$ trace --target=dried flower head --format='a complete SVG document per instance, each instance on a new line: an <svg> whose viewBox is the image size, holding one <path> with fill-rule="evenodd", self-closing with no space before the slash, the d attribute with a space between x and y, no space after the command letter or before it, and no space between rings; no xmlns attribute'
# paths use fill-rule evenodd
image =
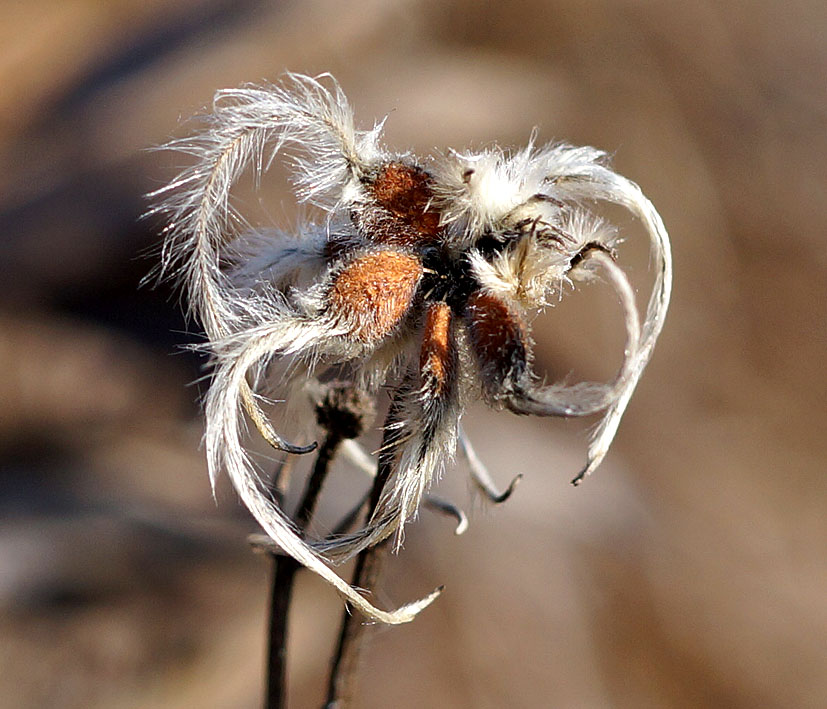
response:
<svg viewBox="0 0 827 709"><path fill-rule="evenodd" d="M602 416L575 484L594 470L605 456L625 408L661 331L670 296L671 262L668 238L659 215L637 186L609 169L605 154L593 148L554 144L511 152L494 147L478 152L448 152L423 162L411 155L388 152L380 143L382 122L365 131L356 129L351 108L335 79L289 74L281 85L219 91L204 132L169 146L194 157L194 164L154 196L168 218L162 268L182 278L190 306L206 330L214 370L206 402L206 446L211 480L225 469L246 505L279 548L332 583L344 597L367 616L390 624L408 621L438 593L389 613L376 608L329 567L395 534L397 540L460 441L469 457L474 457L458 426L465 400L479 393L493 407L539 416ZM313 377L329 366L347 367L357 384L371 393L390 382L395 386L382 454L393 468L370 522L356 533L312 541L303 539L267 491L241 441L244 412L273 447L296 453L312 450L285 442L262 412L256 390L274 358L290 358L286 381ZM559 296L567 285L593 278L601 272L615 288L625 312L626 346L622 365L610 384L540 385L533 372L529 316ZM235 181L250 165L259 175L279 154L287 157L298 200L316 206L324 218L302 226L296 234L243 232L229 195ZM588 208L598 200L623 205L639 218L650 235L655 273L654 289L642 324L630 283L615 261L616 230ZM489 487L482 467L475 466L478 486Z"/></svg>

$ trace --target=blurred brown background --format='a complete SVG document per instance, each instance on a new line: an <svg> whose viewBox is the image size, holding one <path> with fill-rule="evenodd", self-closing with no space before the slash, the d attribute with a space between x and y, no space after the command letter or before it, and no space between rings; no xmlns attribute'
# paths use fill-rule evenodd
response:
<svg viewBox="0 0 827 709"><path fill-rule="evenodd" d="M283 70L335 73L365 126L388 112L387 144L426 153L435 147L524 143L535 124L542 139L591 144L614 152L616 169L637 181L659 208L673 238L676 278L670 319L608 458L595 477L576 490L568 484L585 454L586 426L475 411L466 420L479 451L503 484L517 471L526 476L507 506L477 512L465 537L453 537L449 523L424 512L377 598L387 606L408 601L445 582L444 596L410 626L377 630L365 660L359 707L814 707L827 705L827 568L825 564L825 452L827 260L824 248L827 128L827 11L822 0L672 3L665 0L335 1L7 0L0 9L0 660L0 704L4 707L252 707L260 705L267 567L245 544L254 526L225 485L212 502L199 443L200 361L179 346L198 339L169 288L137 288L152 264L158 224L138 218L147 206L143 195L173 177L181 158L145 150L187 130L180 120L207 106L215 89L277 78ZM605 289L570 297L537 321L538 361L550 372L608 376L619 353L618 309ZM291 690L295 707L318 706L341 603L315 578L301 578L293 628ZM623 249L642 298L650 286L645 248L638 234ZM439 490L470 506L464 470L459 464ZM285 190L266 206L277 220L293 209Z"/></svg>

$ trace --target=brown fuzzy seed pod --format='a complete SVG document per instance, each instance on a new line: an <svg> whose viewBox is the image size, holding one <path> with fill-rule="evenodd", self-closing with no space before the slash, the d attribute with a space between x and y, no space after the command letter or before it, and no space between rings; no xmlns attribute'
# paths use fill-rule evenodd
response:
<svg viewBox="0 0 827 709"><path fill-rule="evenodd" d="M375 198L377 205L386 211L385 215L366 215L366 222L370 224L373 238L381 243L393 243L403 245L411 245L435 240L440 232L440 213L430 208L433 193L430 185L431 179L430 175L420 168L399 163L389 163L382 168L379 174L368 187L369 193Z"/></svg>
<svg viewBox="0 0 827 709"><path fill-rule="evenodd" d="M350 325L351 329L350 336L356 341L373 342L390 334L408 311L422 273L422 264L416 256L395 251L381 251L362 256L354 260L337 275L331 287L328 298L330 312Z"/></svg>
<svg viewBox="0 0 827 709"><path fill-rule="evenodd" d="M433 393L439 396L444 392L453 376L455 367L455 355L451 340L450 332L452 315L450 308L446 303L434 303L429 307L426 316L420 359L420 369L424 377L430 377Z"/></svg>

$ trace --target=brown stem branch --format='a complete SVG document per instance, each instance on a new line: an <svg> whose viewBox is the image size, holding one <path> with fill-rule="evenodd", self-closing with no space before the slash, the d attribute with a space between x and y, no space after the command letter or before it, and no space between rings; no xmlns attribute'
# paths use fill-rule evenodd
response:
<svg viewBox="0 0 827 709"><path fill-rule="evenodd" d="M324 482L330 470L330 465L340 445L345 439L358 437L373 417L373 402L363 393L346 384L332 383L323 388L316 408L317 422L327 433L318 453L293 520L299 530L305 530L311 522ZM287 654L288 622L294 577L301 565L292 558L272 551L273 569L271 582L266 695L265 700L265 709L285 709L287 700ZM277 474L275 495L280 506L283 502L288 467L286 463Z"/></svg>
<svg viewBox="0 0 827 709"><path fill-rule="evenodd" d="M360 616L352 613L346 608L343 618L340 634L332 665L328 686L326 709L341 709L351 702L355 692L358 666L364 646L368 627ZM387 415L377 473L370 493L368 519L377 507L383 489L391 474L393 466L395 442L400 434L394 424L399 420L401 395L397 397L392 403ZM355 588L375 588L382 571L389 544L387 539L377 545L360 553L357 557L352 584Z"/></svg>
<svg viewBox="0 0 827 709"><path fill-rule="evenodd" d="M287 645L288 619L291 600L294 576L300 565L290 557L272 553L273 560L269 615L267 675L265 709L282 709L286 708Z"/></svg>

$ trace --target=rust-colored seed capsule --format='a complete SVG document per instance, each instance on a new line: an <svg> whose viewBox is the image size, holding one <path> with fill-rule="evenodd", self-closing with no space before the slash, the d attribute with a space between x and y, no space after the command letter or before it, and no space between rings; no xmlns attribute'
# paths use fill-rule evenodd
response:
<svg viewBox="0 0 827 709"><path fill-rule="evenodd" d="M445 302L432 304L427 311L420 358L420 368L424 375L428 375L433 378L434 394L441 395L444 391L453 374L454 364L454 352L451 345L450 330L452 315L450 308Z"/></svg>
<svg viewBox="0 0 827 709"><path fill-rule="evenodd" d="M334 280L329 295L329 309L351 325L351 337L361 342L370 342L386 336L393 330L409 309L416 287L422 274L422 267L418 257L394 251L383 251L365 255L355 260L343 269Z"/></svg>
<svg viewBox="0 0 827 709"><path fill-rule="evenodd" d="M519 376L525 368L528 355L525 328L522 318L497 297L478 291L469 297L466 312L469 321L471 338L483 373L483 380L487 382L489 387L495 389L506 379Z"/></svg>
<svg viewBox="0 0 827 709"><path fill-rule="evenodd" d="M391 163L384 166L369 188L379 206L385 209L401 222L400 227L395 229L385 224L379 235L382 242L409 245L424 241L433 241L440 232L440 214L429 207L433 194L430 184L431 176L420 168L397 163Z"/></svg>

